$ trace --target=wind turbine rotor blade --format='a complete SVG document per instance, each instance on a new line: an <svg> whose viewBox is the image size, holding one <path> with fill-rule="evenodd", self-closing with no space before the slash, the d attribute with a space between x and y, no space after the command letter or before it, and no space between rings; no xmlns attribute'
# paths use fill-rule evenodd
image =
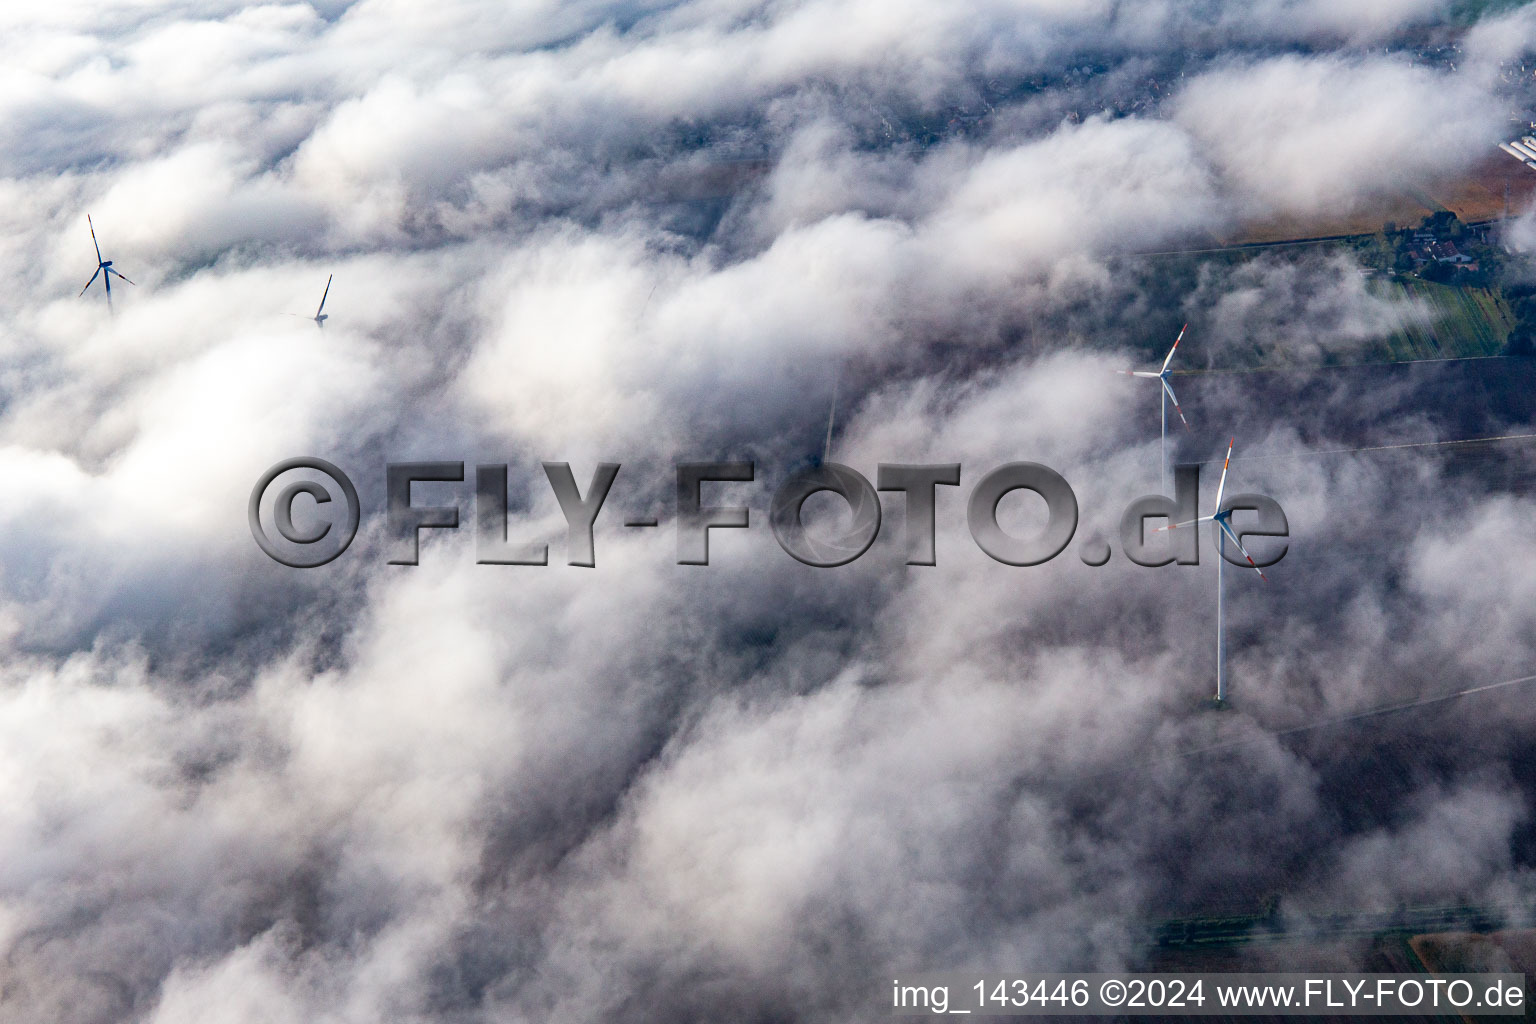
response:
<svg viewBox="0 0 1536 1024"><path fill-rule="evenodd" d="M1193 525L1202 522L1213 521L1215 516L1204 516L1199 518L1179 523L1170 524L1158 528L1153 532L1166 532L1178 528Z"/></svg>
<svg viewBox="0 0 1536 1024"><path fill-rule="evenodd" d="M99 265L92 277L81 290L78 297L83 296L85 292L101 273L101 268Z"/></svg>
<svg viewBox="0 0 1536 1024"><path fill-rule="evenodd" d="M323 312L323 308L326 300L333 275L329 275L326 286L320 303L315 316L318 317Z"/></svg>
<svg viewBox="0 0 1536 1024"><path fill-rule="evenodd" d="M1161 368L1161 372L1166 372L1169 366L1179 344L1187 329L1187 322L1181 329Z"/></svg>
<svg viewBox="0 0 1536 1024"><path fill-rule="evenodd" d="M95 237L93 223L88 213L88 224L98 260L99 266L102 262L102 258L96 236Z"/></svg>
<svg viewBox="0 0 1536 1024"><path fill-rule="evenodd" d="M1261 578L1267 582L1267 578L1238 538L1236 534L1224 520L1218 524L1226 536L1230 539Z"/></svg>
<svg viewBox="0 0 1536 1024"><path fill-rule="evenodd" d="M1235 437L1229 441L1229 449L1225 460L1216 498L1216 511L1221 512L1221 504L1224 493L1224 489L1230 463L1231 452L1235 443Z"/></svg>
<svg viewBox="0 0 1536 1024"><path fill-rule="evenodd" d="M1135 377L1148 378L1159 378L1160 374L1148 371L1120 371Z"/></svg>
<svg viewBox="0 0 1536 1024"><path fill-rule="evenodd" d="M1181 421L1187 430L1191 429L1187 419L1184 415L1174 392L1166 378L1161 378L1161 383L1169 398L1173 403Z"/></svg>
<svg viewBox="0 0 1536 1024"><path fill-rule="evenodd" d="M123 281L131 285L135 285L136 284L118 271L113 268L107 267L106 270L109 274L114 274Z"/></svg>

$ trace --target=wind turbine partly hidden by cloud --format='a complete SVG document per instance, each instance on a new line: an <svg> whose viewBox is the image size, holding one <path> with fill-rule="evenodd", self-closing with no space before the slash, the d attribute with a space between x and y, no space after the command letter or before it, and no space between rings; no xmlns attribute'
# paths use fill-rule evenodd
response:
<svg viewBox="0 0 1536 1024"><path fill-rule="evenodd" d="M1230 539L1258 574L1267 582L1267 578L1243 545L1230 524L1233 509L1223 509L1222 504L1231 455L1235 441L1235 437L1229 441L1229 448L1218 487L1214 514L1160 528L1160 532L1209 521L1215 523L1219 527L1218 539L1217 670L1215 702L1219 705L1225 703L1226 693L1224 670L1224 602L1223 571L1225 560L1225 541Z"/></svg>
<svg viewBox="0 0 1536 1024"><path fill-rule="evenodd" d="M98 265L92 277L82 289L78 295L82 296L98 276L102 276L110 312L112 308L110 281L114 274L131 286L135 283L112 267L113 261L103 259L90 216L88 215L88 224L98 260Z"/></svg>
<svg viewBox="0 0 1536 1024"><path fill-rule="evenodd" d="M1164 490L1167 489L1169 472L1167 438L1167 401L1172 400L1176 411L1187 430L1189 425L1180 407L1169 380L1171 361L1182 338L1187 330L1187 322L1181 329L1160 370L1156 372L1144 371L1118 371L1123 374L1138 377L1159 379L1163 391L1161 407L1162 437L1162 481Z"/></svg>
<svg viewBox="0 0 1536 1024"><path fill-rule="evenodd" d="M329 288L334 275L328 275L327 283L320 302L316 312L313 316L307 318L313 320L319 328L323 329L324 320L328 319L328 315L323 313L324 304L328 295ZM294 316L303 316L300 314L287 314Z"/></svg>

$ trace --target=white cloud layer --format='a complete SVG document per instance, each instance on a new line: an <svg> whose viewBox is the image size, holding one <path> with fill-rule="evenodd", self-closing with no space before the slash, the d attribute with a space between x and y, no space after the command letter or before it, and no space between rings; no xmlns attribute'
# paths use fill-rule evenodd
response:
<svg viewBox="0 0 1536 1024"><path fill-rule="evenodd" d="M1266 588L1246 572L1227 576L1237 716L1194 715L1213 669L1210 548L1198 569L1086 568L1074 547L1049 565L1021 570L988 560L966 534L963 502L986 469L1021 458L1051 464L1078 488L1082 536L1117 538L1119 508L1157 482L1154 392L1113 372L1152 366L1186 318L1188 367L1231 365L1256 348L1306 361L1379 342L1401 313L1339 258L1207 266L1170 306L1153 252L1200 242L1250 217L1329 216L1410 182L1458 174L1498 137L1508 98L1490 73L1525 13L1472 29L1461 69L1417 64L1398 46L1405 30L1450 34L1440 3L877 3L872 0L361 3L57 4L0 14L0 474L0 1021L879 1020L867 983L895 969L990 964L1041 970L1135 966L1156 919L1280 895L1291 917L1442 900L1529 907L1528 793L1513 767L1528 753L1532 715L1500 697L1361 727L1335 746L1281 742L1268 729L1527 672L1536 647L1528 568L1510 551L1536 520L1533 501L1427 456L1237 462L1235 488L1274 494L1290 514L1292 551ZM1403 440L1531 415L1492 404L1476 379L1415 372L1385 379L1193 376L1175 381L1194 425L1181 456L1212 459L1234 431L1252 454ZM962 487L940 489L937 567L903 567L905 514L889 495L880 541L851 567L814 571L779 551L766 525L771 487L823 450L830 420L834 457L873 477L878 462L963 462ZM511 464L515 535L551 544L548 568L476 566L466 483L460 533L427 540L419 568L385 564L383 464L427 458ZM363 492L364 530L341 560L306 573L269 562L248 536L248 488L275 461L308 452L341 464ZM669 516L649 535L613 524L671 507L674 461L755 458L759 479L719 493L754 502L752 530L715 532L710 569L678 566ZM539 461L625 464L598 528L596 569L566 567L564 526ZM1437 752L1439 772L1370 779L1369 800L1339 794L1359 755L1419 745ZM87 212L107 257L137 284L76 296L91 266ZM1157 100L1127 111L1121 93L1151 80ZM306 322L331 274L325 330ZM1231 741L1214 762L1185 755Z"/></svg>

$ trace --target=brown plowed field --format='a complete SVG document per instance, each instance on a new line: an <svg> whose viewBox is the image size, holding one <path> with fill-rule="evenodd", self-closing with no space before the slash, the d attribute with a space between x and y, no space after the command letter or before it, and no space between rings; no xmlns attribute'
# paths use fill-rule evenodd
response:
<svg viewBox="0 0 1536 1024"><path fill-rule="evenodd" d="M1244 225L1220 242L1228 245L1374 233L1390 220L1400 226L1417 225L1424 216L1439 210L1451 210L1466 224L1504 217L1507 185L1510 212L1517 213L1530 207L1536 198L1536 169L1529 168L1501 151L1497 151L1465 176L1436 184L1406 185L1393 192L1385 193L1348 214L1323 218L1283 218Z"/></svg>

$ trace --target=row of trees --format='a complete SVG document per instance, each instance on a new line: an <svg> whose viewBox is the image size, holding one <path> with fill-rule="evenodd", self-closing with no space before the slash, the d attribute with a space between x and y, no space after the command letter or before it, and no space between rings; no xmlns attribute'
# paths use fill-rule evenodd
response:
<svg viewBox="0 0 1536 1024"><path fill-rule="evenodd" d="M1503 287L1503 293L1517 322L1506 342L1506 355L1527 358L1536 356L1536 280L1506 282Z"/></svg>

